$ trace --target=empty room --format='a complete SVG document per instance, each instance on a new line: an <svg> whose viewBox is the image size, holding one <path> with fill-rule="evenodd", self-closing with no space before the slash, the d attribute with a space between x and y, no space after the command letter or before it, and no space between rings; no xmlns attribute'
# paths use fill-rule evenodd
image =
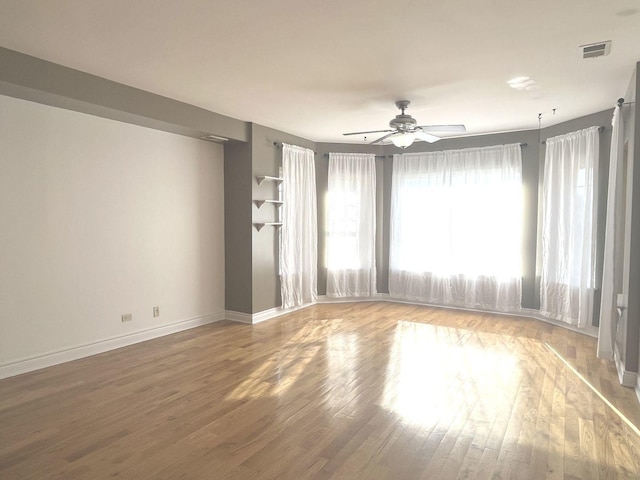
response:
<svg viewBox="0 0 640 480"><path fill-rule="evenodd" d="M439 480L640 479L640 166L640 6L635 0L510 2L318 1L0 0L0 480L344 479Z"/></svg>

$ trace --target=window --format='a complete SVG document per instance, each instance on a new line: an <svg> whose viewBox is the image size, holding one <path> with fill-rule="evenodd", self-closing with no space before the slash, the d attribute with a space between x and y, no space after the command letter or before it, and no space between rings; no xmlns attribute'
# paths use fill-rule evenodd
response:
<svg viewBox="0 0 640 480"><path fill-rule="evenodd" d="M546 145L543 185L541 236L542 240L541 283L541 313L545 316L581 327L590 324L593 311L593 292L595 268L595 194L599 147L598 128L587 129L548 139Z"/></svg>
<svg viewBox="0 0 640 480"><path fill-rule="evenodd" d="M397 155L394 159L391 214L390 293L394 296L430 303L511 311L519 309L521 296L522 202L521 159L519 144L494 147L429 153Z"/></svg>
<svg viewBox="0 0 640 480"><path fill-rule="evenodd" d="M328 217L327 240L328 246L327 267L332 270L349 269L360 269L362 260L360 257L358 236L360 219L360 198L356 191L349 191L329 190L328 197Z"/></svg>
<svg viewBox="0 0 640 480"><path fill-rule="evenodd" d="M339 154L331 153L329 160L327 211L327 297L357 297L370 296L376 294L375 243L376 222L375 213L375 156L368 154Z"/></svg>

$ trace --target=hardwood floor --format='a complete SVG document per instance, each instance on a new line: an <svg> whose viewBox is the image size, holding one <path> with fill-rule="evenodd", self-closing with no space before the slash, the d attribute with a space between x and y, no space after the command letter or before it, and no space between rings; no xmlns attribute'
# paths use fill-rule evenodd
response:
<svg viewBox="0 0 640 480"><path fill-rule="evenodd" d="M569 367L573 368L636 426L640 426L640 409L633 390L619 386L613 364L595 358L595 339L533 320L390 303L318 305L254 326L222 322L0 381L0 479L13 479L309 479L640 479L640 436Z"/></svg>

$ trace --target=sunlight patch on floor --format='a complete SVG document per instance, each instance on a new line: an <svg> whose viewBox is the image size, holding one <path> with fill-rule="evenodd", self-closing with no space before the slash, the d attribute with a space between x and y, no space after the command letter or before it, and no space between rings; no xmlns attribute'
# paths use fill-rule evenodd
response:
<svg viewBox="0 0 640 480"><path fill-rule="evenodd" d="M329 335L337 327L329 321L311 323L301 329L287 341L277 353L269 357L232 391L226 396L226 400L241 400L280 396L285 394L296 382L307 366L320 352L324 345L316 340L324 335Z"/></svg>
<svg viewBox="0 0 640 480"><path fill-rule="evenodd" d="M503 409L510 407L520 373L518 359L498 343L499 335L472 333L458 329L399 320L396 330L387 369L383 396L381 405L399 415L408 423L425 425L446 424L453 422L461 410L471 411L477 402L485 403L483 399L491 399L491 412L486 412L488 418L496 415ZM491 351L483 346L490 343Z"/></svg>
<svg viewBox="0 0 640 480"><path fill-rule="evenodd" d="M560 361L566 366L587 386L617 415L622 419L625 423L636 435L640 436L640 429L635 425L619 410L592 384L581 374L557 351L547 343L545 341L544 344L551 352L555 354Z"/></svg>

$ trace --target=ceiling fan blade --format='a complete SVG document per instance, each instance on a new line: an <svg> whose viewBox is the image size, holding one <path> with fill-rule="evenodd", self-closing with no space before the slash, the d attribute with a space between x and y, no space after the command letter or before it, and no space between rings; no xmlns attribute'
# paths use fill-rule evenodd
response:
<svg viewBox="0 0 640 480"><path fill-rule="evenodd" d="M422 140L431 143L433 143L441 139L440 138L440 137L427 133L423 131L416 131L411 134L413 134L415 139L418 140Z"/></svg>
<svg viewBox="0 0 640 480"><path fill-rule="evenodd" d="M387 129L385 130L367 131L361 132L357 132L343 133L344 136L353 135L358 135L374 133L392 132L395 130L391 130Z"/></svg>
<svg viewBox="0 0 640 480"><path fill-rule="evenodd" d="M423 131L433 133L462 133L466 132L466 127L461 124L456 125L428 125L416 127Z"/></svg>
<svg viewBox="0 0 640 480"><path fill-rule="evenodd" d="M391 136L396 134L398 132L394 130L389 133L378 139L369 143L369 144L373 144L381 142Z"/></svg>

